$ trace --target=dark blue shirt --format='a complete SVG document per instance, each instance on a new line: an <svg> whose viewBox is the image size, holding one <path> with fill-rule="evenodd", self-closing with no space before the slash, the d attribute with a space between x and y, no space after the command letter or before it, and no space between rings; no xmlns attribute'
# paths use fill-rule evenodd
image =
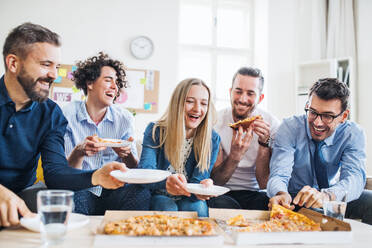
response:
<svg viewBox="0 0 372 248"><path fill-rule="evenodd" d="M67 121L58 105L49 99L41 103L36 102L32 102L21 110L16 111L15 104L9 96L4 81L4 76L0 80L0 184L17 193L34 183L36 179L36 172L38 160L41 155L45 181L48 188L54 188L78 190L92 186L91 181L91 176L94 171L83 171L72 168L68 166L64 150L64 136L67 124Z"/></svg>

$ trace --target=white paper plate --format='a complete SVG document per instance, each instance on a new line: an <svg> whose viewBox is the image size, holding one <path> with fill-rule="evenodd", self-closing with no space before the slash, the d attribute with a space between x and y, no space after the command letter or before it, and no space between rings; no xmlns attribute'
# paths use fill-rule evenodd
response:
<svg viewBox="0 0 372 248"><path fill-rule="evenodd" d="M123 172L119 170L115 170L110 172L110 175L123 182L134 184L142 184L153 183L161 181L165 179L172 174L168 171L163 170L147 169L129 169L128 171L124 172Z"/></svg>
<svg viewBox="0 0 372 248"><path fill-rule="evenodd" d="M202 195L218 196L226 193L231 190L230 189L225 187L213 185L208 187L203 186L205 185L194 183L188 183L186 186L186 188L190 193Z"/></svg>
<svg viewBox="0 0 372 248"><path fill-rule="evenodd" d="M78 228L83 226L89 223L89 219L87 216L80 214L75 213L71 213L69 217L68 224L68 230L70 230ZM36 232L40 232L40 227L41 223L39 214L32 218L21 218L20 220L20 224L27 229Z"/></svg>
<svg viewBox="0 0 372 248"><path fill-rule="evenodd" d="M130 146L131 144L131 142L126 140L116 139L101 139L107 142L104 142L96 143L101 146L112 147L121 147Z"/></svg>

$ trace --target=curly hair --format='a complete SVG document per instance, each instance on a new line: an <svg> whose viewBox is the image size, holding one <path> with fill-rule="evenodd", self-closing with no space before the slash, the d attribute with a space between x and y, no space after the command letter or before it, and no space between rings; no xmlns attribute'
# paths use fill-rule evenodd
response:
<svg viewBox="0 0 372 248"><path fill-rule="evenodd" d="M76 65L78 69L73 72L73 80L75 84L78 89L82 89L85 95L87 95L87 91L88 85L93 84L100 76L102 67L107 66L112 67L116 72L117 79L116 84L118 88L118 92L116 96L117 98L120 94L120 89L128 87L127 86L125 67L121 61L111 59L108 55L102 52L99 52L98 56L94 56L89 58L84 61L78 61Z"/></svg>

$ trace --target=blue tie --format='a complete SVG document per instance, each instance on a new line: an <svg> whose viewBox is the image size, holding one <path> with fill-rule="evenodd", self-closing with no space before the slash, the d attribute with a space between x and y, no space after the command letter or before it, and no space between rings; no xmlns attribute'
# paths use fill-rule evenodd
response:
<svg viewBox="0 0 372 248"><path fill-rule="evenodd" d="M315 146L314 161L314 167L316 175L317 181L319 188L320 189L325 188L329 188L328 176L326 164L322 161L324 161L323 156L321 150L322 146L326 143L323 141L318 141L320 142L314 141Z"/></svg>

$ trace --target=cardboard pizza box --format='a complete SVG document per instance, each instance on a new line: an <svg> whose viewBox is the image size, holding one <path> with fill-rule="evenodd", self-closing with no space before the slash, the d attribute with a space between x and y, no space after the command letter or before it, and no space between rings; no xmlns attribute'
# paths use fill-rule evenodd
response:
<svg viewBox="0 0 372 248"><path fill-rule="evenodd" d="M222 246L224 241L223 231L214 220L207 218L199 218L208 221L212 224L215 231L215 235L201 236L136 236L114 235L108 235L104 233L104 227L108 222L126 219L133 216L154 215L160 214L163 215L174 216L186 218L197 218L197 213L193 212L177 211L178 212L156 211L106 211L103 220L96 230L94 241L94 247L122 247L125 245L126 247L133 246L146 246L150 247L157 246L184 246L205 245Z"/></svg>
<svg viewBox="0 0 372 248"><path fill-rule="evenodd" d="M353 238L350 224L339 220L305 208L300 209L299 212L300 213L320 224L322 231L296 232L239 232L234 228L227 225L225 221L240 214L249 220L255 221L256 220L261 221L269 220L270 216L270 211L247 210L227 209L221 209L209 208L209 214L210 218L214 218L220 226L231 238L236 245L259 244L340 244L351 243Z"/></svg>

